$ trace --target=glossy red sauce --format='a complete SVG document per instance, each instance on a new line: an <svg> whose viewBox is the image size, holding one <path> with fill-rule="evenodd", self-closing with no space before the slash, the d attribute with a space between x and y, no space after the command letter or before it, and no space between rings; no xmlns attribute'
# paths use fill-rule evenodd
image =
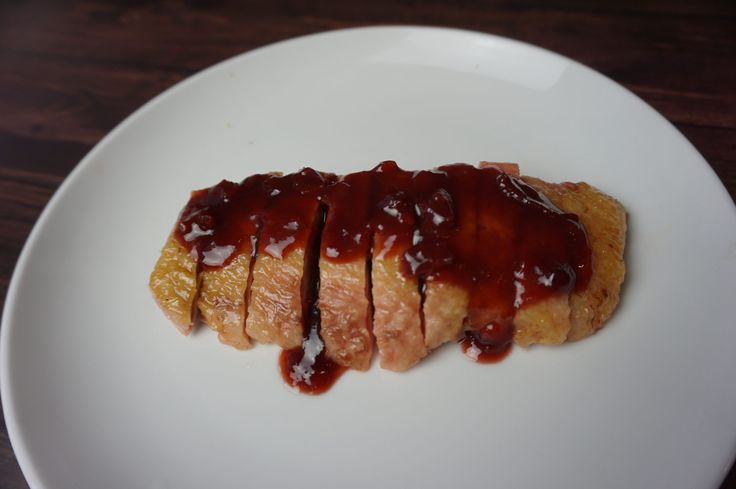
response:
<svg viewBox="0 0 736 489"><path fill-rule="evenodd" d="M283 379L286 383L302 393L316 395L327 391L339 378L346 370L327 356L324 347L324 343L319 335L319 312L318 307L313 307L309 322L309 326L302 347L282 351L279 360L280 371Z"/></svg>
<svg viewBox="0 0 736 489"><path fill-rule="evenodd" d="M177 238L188 250L195 252L201 265L210 268L225 266L241 252L254 252L265 253L278 258L285 257L294 249L305 247L318 208L326 188L335 181L335 175L319 173L312 169L306 168L298 172L287 175L260 174L249 177L239 184L223 181L210 188L193 192L189 202L180 215L176 231Z"/></svg>
<svg viewBox="0 0 736 489"><path fill-rule="evenodd" d="M261 217L261 232L258 242L258 252L268 254L276 258L286 257L294 249L307 247L307 242L325 190L334 180L334 175L328 174L321 174L310 168L306 168L296 173L271 178L264 183L265 193L268 197L266 206Z"/></svg>
<svg viewBox="0 0 736 489"><path fill-rule="evenodd" d="M180 243L197 256L200 265L210 268L215 268L226 265L240 253L252 253L259 226L259 220L268 201L265 185L273 176L260 174L249 177L239 184L224 180L213 187L192 192L189 202L180 214L175 233Z"/></svg>
<svg viewBox="0 0 736 489"><path fill-rule="evenodd" d="M512 348L513 342L513 326L508 322L504 323L491 323L479 329L466 331L460 341L461 348L465 355L471 359L479 363L496 363L502 360L508 355Z"/></svg>
<svg viewBox="0 0 736 489"><path fill-rule="evenodd" d="M346 262L358 259L365 259L371 247L372 234L370 227L372 208L373 182L374 171L365 171L346 175L325 188L324 201L327 207L327 217L321 240L321 258L342 262Z"/></svg>
<svg viewBox="0 0 736 489"><path fill-rule="evenodd" d="M513 337L511 322L517 309L551 296L586 288L591 273L591 253L586 234L576 215L562 213L548 199L520 179L495 168L477 168L466 164L447 165L431 171L405 171L389 160L371 170L338 177L308 169L285 176L255 175L238 184L224 181L208 189L196 191L181 214L176 230L179 241L197 256L201 266L212 268L225 265L240 252L263 253L282 258L295 249L304 247L316 270L319 259L340 262L401 255L403 274L416 277L420 286L430 276L435 280L452 282L466 287L470 294L466 333L461 343L466 354L470 350L479 362L502 358L510 349ZM319 316L318 312L305 314L305 347L284 353L281 362L285 380L305 392L318 393L330 386L342 372L324 354L323 349L313 358L307 358L307 346L319 343ZM327 214L317 241L309 242L320 208ZM303 364L306 357L312 373L292 383L294 367ZM316 304L315 278L310 279L311 292L303 290L305 308Z"/></svg>
<svg viewBox="0 0 736 489"><path fill-rule="evenodd" d="M304 320L304 333L301 347L282 351L280 358L280 368L283 380L303 394L319 394L328 390L346 369L335 362L326 354L325 346L320 334L321 320L320 322L319 295L320 278L319 274L320 244L323 234L326 218L326 205L320 202L316 211L310 235L306 243L306 254L302 285L302 316Z"/></svg>

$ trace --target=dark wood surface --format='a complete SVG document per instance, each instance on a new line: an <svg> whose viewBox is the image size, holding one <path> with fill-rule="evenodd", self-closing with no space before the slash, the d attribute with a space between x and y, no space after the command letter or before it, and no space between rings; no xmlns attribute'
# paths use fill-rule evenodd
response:
<svg viewBox="0 0 736 489"><path fill-rule="evenodd" d="M539 45L587 64L630 89L663 114L695 145L722 180L733 199L736 194L736 3L732 0L698 2L672 1L567 0L503 2L383 1L364 2L344 1L243 3L194 1L188 2L24 2L0 0L0 298L3 302L13 268L30 229L56 188L82 157L121 120L153 96L186 77L214 63L247 50L287 38L332 29L375 24L418 24L465 28L506 36ZM0 430L0 488L27 488L2 423ZM736 470L732 469L722 487L736 487Z"/></svg>

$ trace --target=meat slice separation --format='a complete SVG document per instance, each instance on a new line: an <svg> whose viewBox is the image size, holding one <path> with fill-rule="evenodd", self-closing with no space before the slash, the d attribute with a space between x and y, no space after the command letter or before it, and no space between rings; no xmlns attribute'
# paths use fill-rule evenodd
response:
<svg viewBox="0 0 736 489"><path fill-rule="evenodd" d="M314 170L305 169L297 173L273 178L264 184L269 200L262 216L262 225L253 269L246 328L247 335L263 343L275 343L285 349L300 347L303 337L303 323L302 280L307 259L309 238L315 226L319 225L321 191L324 184L324 177Z"/></svg>
<svg viewBox="0 0 736 489"><path fill-rule="evenodd" d="M373 351L373 337L371 332L372 308L370 301L370 280L368 264L372 233L367 225L369 218L369 203L372 190L371 172L361 172L348 175L331 185L326 192L327 214L322 236L319 269L320 276L319 303L321 314L320 330L328 356L340 365L358 370L365 370L369 368Z"/></svg>
<svg viewBox="0 0 736 489"><path fill-rule="evenodd" d="M318 393L329 387L345 368L369 369L375 343L383 369L406 371L437 347L460 338L467 355L479 361L496 361L508 352L512 342L522 346L563 343L592 335L610 317L619 301L625 270L626 211L615 199L584 183L551 184L533 177L520 177L517 164L481 162L478 168L464 164L446 165L433 170L405 171L389 160L371 170L338 177L307 168L289 175L269 174L252 175L239 184L226 181L192 193L150 276L149 285L159 306L185 336L192 330L197 308L203 322L218 332L220 341L242 350L251 347L251 339L282 346L282 371L301 392Z"/></svg>
<svg viewBox="0 0 736 489"><path fill-rule="evenodd" d="M427 354L422 330L421 311L421 299L417 277L405 271L404 255L411 245L415 217L409 196L403 189L411 185L411 173L402 171L394 162L384 162L376 169L389 175L376 185L374 199L376 206L372 209L374 230L372 262L372 296L374 309L373 330L380 357L380 367L395 371L404 371L417 363Z"/></svg>

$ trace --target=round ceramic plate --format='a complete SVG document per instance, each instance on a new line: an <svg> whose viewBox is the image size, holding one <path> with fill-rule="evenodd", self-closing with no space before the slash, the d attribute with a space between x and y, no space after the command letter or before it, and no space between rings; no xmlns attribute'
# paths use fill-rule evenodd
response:
<svg viewBox="0 0 736 489"><path fill-rule="evenodd" d="M564 57L510 40L472 32L404 27L339 31L292 40L247 53L206 70L157 97L114 130L77 167L48 205L25 246L8 294L2 325L2 398L10 436L23 471L33 488L324 488L481 487L614 488L627 487L716 488L731 463L736 439L736 331L732 314L736 275L736 214L733 203L705 161L675 129L646 104L610 80ZM244 353L222 346L208 329L183 338L156 307L147 287L148 274L190 190L260 172L294 170L304 165L339 173L369 168L388 158L410 169L481 160L518 161L524 173L555 181L586 181L617 197L629 210L628 272L620 307L605 329L585 341L560 347L518 348L500 365L478 365L467 360L455 345L445 346L408 373L396 374L373 367L368 373L348 372L326 395L311 397L291 392L279 378L276 348L262 345Z"/></svg>

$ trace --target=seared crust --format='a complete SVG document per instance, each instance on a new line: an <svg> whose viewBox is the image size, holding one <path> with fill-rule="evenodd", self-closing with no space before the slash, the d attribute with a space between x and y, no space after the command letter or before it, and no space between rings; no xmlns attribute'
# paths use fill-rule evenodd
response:
<svg viewBox="0 0 736 489"><path fill-rule="evenodd" d="M157 303L165 314L175 325L182 334L188 335L193 327L194 305L198 290L197 261L178 241L172 232L162 250L159 258L150 276L149 286Z"/></svg>
<svg viewBox="0 0 736 489"><path fill-rule="evenodd" d="M618 201L585 183L573 183L551 184L536 178L524 176L523 180L546 195L552 203L565 212L577 214L587 233L592 253L592 272L589 284L585 290L570 294L570 330L567 336L567 341L579 340L596 332L611 315L619 302L620 290L625 274L624 252L627 228L625 209Z"/></svg>

